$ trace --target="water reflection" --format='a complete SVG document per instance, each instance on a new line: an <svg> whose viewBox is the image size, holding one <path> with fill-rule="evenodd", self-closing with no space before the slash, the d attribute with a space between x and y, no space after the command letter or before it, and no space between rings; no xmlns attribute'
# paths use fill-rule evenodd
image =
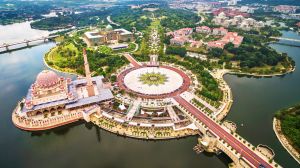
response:
<svg viewBox="0 0 300 168"><path fill-rule="evenodd" d="M96 126L95 127L97 140L100 144L101 140L100 128Z"/></svg>
<svg viewBox="0 0 300 168"><path fill-rule="evenodd" d="M30 132L32 137L36 137L35 136L39 137L45 135L49 135L53 133L54 134L59 136L66 135L70 130L79 125L87 123L85 122L81 120L81 121L74 122L63 126L48 130L40 131Z"/></svg>

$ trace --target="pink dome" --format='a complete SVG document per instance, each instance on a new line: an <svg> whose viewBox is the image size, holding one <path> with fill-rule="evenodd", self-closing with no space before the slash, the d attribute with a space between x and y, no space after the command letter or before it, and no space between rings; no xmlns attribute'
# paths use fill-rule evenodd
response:
<svg viewBox="0 0 300 168"><path fill-rule="evenodd" d="M57 84L60 80L59 76L54 72L49 70L43 70L43 71L39 73L36 79L36 83L35 83L38 87L45 88L51 87Z"/></svg>

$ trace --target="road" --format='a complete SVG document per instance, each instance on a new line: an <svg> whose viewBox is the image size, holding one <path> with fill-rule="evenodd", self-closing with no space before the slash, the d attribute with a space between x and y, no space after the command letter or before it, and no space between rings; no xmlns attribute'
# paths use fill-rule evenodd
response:
<svg viewBox="0 0 300 168"><path fill-rule="evenodd" d="M264 165L264 167L269 168L273 167L254 152L239 141L232 135L225 130L218 124L192 105L187 101L180 96L175 96L174 99L188 111L204 124L214 133L226 142L234 149L240 153L242 157L256 167L259 167L260 164Z"/></svg>
<svg viewBox="0 0 300 168"><path fill-rule="evenodd" d="M116 26L120 26L121 25L114 22L111 20L111 16L107 16L107 21L111 24L112 24Z"/></svg>
<svg viewBox="0 0 300 168"><path fill-rule="evenodd" d="M129 62L135 67L140 67L141 66L140 63L135 60L130 54L126 53L124 55Z"/></svg>

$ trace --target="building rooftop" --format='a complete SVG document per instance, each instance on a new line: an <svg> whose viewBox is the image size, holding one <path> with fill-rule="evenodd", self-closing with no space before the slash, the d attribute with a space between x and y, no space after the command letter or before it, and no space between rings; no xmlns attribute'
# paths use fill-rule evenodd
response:
<svg viewBox="0 0 300 168"><path fill-rule="evenodd" d="M54 72L49 70L44 70L38 74L36 80L36 85L38 85L40 87L49 87L55 85L60 79L58 75Z"/></svg>
<svg viewBox="0 0 300 168"><path fill-rule="evenodd" d="M125 29L121 28L122 29L114 29L114 31L120 31L121 33L119 34L124 35L129 35L133 33Z"/></svg>
<svg viewBox="0 0 300 168"><path fill-rule="evenodd" d="M24 113L41 109L48 108L55 106L66 104L66 108L72 108L88 104L99 102L106 100L112 99L114 97L109 89L105 89L102 87L103 83L102 81L103 77L104 76L98 76L92 78L93 83L95 83L98 90L99 94L95 96L83 98L79 99L77 94L76 92L76 88L80 85L86 85L86 79L78 79L71 82L68 86L68 91L74 95L74 99L70 99L64 98L56 101L46 102L42 104L39 104L34 106L30 109L25 108L25 106L23 107L22 112L23 113ZM27 95L25 99L27 100L31 100L31 95L32 89L29 89Z"/></svg>
<svg viewBox="0 0 300 168"><path fill-rule="evenodd" d="M86 32L84 33L87 38L91 39L95 38L99 38L104 37L98 33L100 32L94 31L88 31L90 32Z"/></svg>

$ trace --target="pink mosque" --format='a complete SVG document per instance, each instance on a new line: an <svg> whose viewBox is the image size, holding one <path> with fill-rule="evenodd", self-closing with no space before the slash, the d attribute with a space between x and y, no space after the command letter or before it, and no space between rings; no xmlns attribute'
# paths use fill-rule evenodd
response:
<svg viewBox="0 0 300 168"><path fill-rule="evenodd" d="M86 77L74 80L57 75L56 73L50 70L44 70L37 75L36 80L30 87L26 96L18 105L12 115L12 120L15 126L21 129L32 131L44 130L53 128L83 119L89 120L89 115L93 113L100 113L100 103L107 103L114 98L106 83L103 82L103 76L91 77L86 51L84 50L83 52Z"/></svg>

